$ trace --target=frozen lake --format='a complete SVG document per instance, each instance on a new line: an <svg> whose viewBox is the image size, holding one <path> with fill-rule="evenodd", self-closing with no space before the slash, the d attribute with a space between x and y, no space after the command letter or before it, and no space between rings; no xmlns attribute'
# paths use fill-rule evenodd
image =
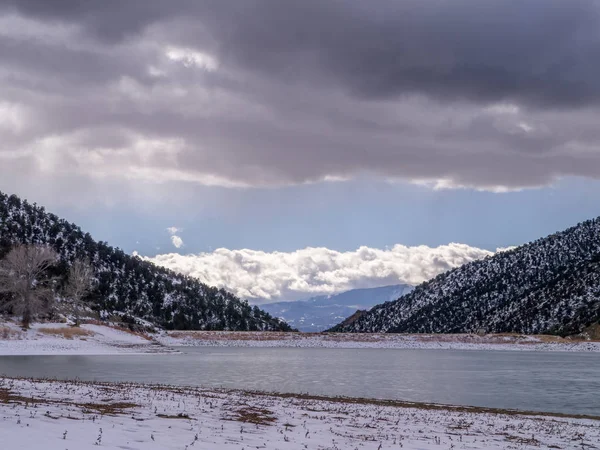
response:
<svg viewBox="0 0 600 450"><path fill-rule="evenodd" d="M0 356L0 375L102 381L129 381L178 385L221 387L253 390L392 399L576 414L600 415L600 356L596 353L427 350L354 349L280 348L187 348L181 348L182 354L155 354L100 356Z"/></svg>

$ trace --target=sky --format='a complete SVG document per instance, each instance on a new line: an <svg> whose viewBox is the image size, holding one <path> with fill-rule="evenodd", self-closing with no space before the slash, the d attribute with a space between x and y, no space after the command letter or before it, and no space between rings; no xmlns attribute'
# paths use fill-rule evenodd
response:
<svg viewBox="0 0 600 450"><path fill-rule="evenodd" d="M600 2L593 0L383 0L377 2L331 0L279 1L164 0L92 1L0 0L0 191L21 195L80 225L94 237L158 263L228 289L253 302L284 300L393 283L418 283L442 271L505 248L527 242L599 215L600 167Z"/></svg>

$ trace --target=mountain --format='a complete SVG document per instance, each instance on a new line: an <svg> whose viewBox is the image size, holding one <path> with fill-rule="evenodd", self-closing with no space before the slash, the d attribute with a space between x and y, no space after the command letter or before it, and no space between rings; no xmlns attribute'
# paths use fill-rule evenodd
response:
<svg viewBox="0 0 600 450"><path fill-rule="evenodd" d="M280 318L298 330L308 332L318 332L330 328L348 316L359 310L369 309L375 305L383 302L395 299L410 292L414 287L404 284L373 288L357 289L334 295L326 295L313 297L305 300L286 302L280 302L262 305L262 308L273 316Z"/></svg>
<svg viewBox="0 0 600 450"><path fill-rule="evenodd" d="M356 332L430 333L511 332L531 334L544 333L568 335L577 333L600 320L600 217L528 244L454 269L416 287L413 292L397 300L376 306L367 313L334 327L331 331Z"/></svg>
<svg viewBox="0 0 600 450"><path fill-rule="evenodd" d="M225 290L207 286L196 279L179 274L126 254L120 249L111 247L105 242L97 242L75 225L46 212L43 207L23 201L15 195L9 196L0 192L0 258L16 243L51 245L59 254L60 260L55 269L55 274L65 280L69 265L77 258L88 258L94 267L98 285L88 301L101 317L119 316L128 318L137 317L168 329L290 331L290 326L256 307L252 307Z"/></svg>

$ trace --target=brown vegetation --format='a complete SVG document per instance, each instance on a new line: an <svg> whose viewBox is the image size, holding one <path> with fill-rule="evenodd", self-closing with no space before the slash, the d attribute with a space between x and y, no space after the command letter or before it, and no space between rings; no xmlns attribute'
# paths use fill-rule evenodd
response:
<svg viewBox="0 0 600 450"><path fill-rule="evenodd" d="M91 413L95 412L104 415L120 415L125 414L127 409L131 409L137 407L138 405L128 402L118 402L114 403L94 403L74 404L77 406L82 407L84 413Z"/></svg>
<svg viewBox="0 0 600 450"><path fill-rule="evenodd" d="M79 338L91 336L95 334L88 330L77 327L62 327L60 328L39 328L38 331L43 334L50 335L59 336L68 339Z"/></svg>
<svg viewBox="0 0 600 450"><path fill-rule="evenodd" d="M330 333L326 332L314 333L286 332L256 332L244 331L240 332L230 331L172 331L168 333L172 338L212 341L298 341L316 338L336 342L386 342L401 339L423 342L443 342L481 344L515 344L526 345L542 343L567 343L577 339L573 337L565 338L553 335L523 335L510 333L496 334L408 334L376 333ZM597 332L599 334L591 339L600 339L600 325Z"/></svg>
<svg viewBox="0 0 600 450"><path fill-rule="evenodd" d="M183 413L179 413L175 415L161 414L156 414L157 417L165 419L187 419L187 420L191 419L189 415Z"/></svg>
<svg viewBox="0 0 600 450"><path fill-rule="evenodd" d="M11 327L4 326L0 326L0 339L4 340L13 339L20 339L22 336L22 332L9 328Z"/></svg>
<svg viewBox="0 0 600 450"><path fill-rule="evenodd" d="M247 405L233 412L232 415L228 415L222 420L231 420L246 423L251 423L257 425L270 425L278 420L274 415L273 412L266 409L253 407Z"/></svg>
<svg viewBox="0 0 600 450"><path fill-rule="evenodd" d="M582 336L584 338L594 340L600 340L600 323L596 323L591 325L583 331Z"/></svg>
<svg viewBox="0 0 600 450"><path fill-rule="evenodd" d="M12 404L16 403L33 405L40 404L60 404L81 407L83 413L91 414L114 415L121 415L126 413L128 409L136 408L138 405L134 403L128 402L100 403L78 403L67 400L45 399L33 397L28 397L17 394L6 388L0 388L0 403Z"/></svg>

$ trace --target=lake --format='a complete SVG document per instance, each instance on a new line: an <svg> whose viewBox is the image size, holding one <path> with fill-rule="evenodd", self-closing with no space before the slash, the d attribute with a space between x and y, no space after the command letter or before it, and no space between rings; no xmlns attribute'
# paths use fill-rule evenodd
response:
<svg viewBox="0 0 600 450"><path fill-rule="evenodd" d="M0 356L0 374L9 376L46 377L95 381L122 381L229 388L336 396L337 395L490 407L576 414L600 415L600 354L594 353L431 350L276 348L181 348L182 354L155 354L100 356Z"/></svg>

